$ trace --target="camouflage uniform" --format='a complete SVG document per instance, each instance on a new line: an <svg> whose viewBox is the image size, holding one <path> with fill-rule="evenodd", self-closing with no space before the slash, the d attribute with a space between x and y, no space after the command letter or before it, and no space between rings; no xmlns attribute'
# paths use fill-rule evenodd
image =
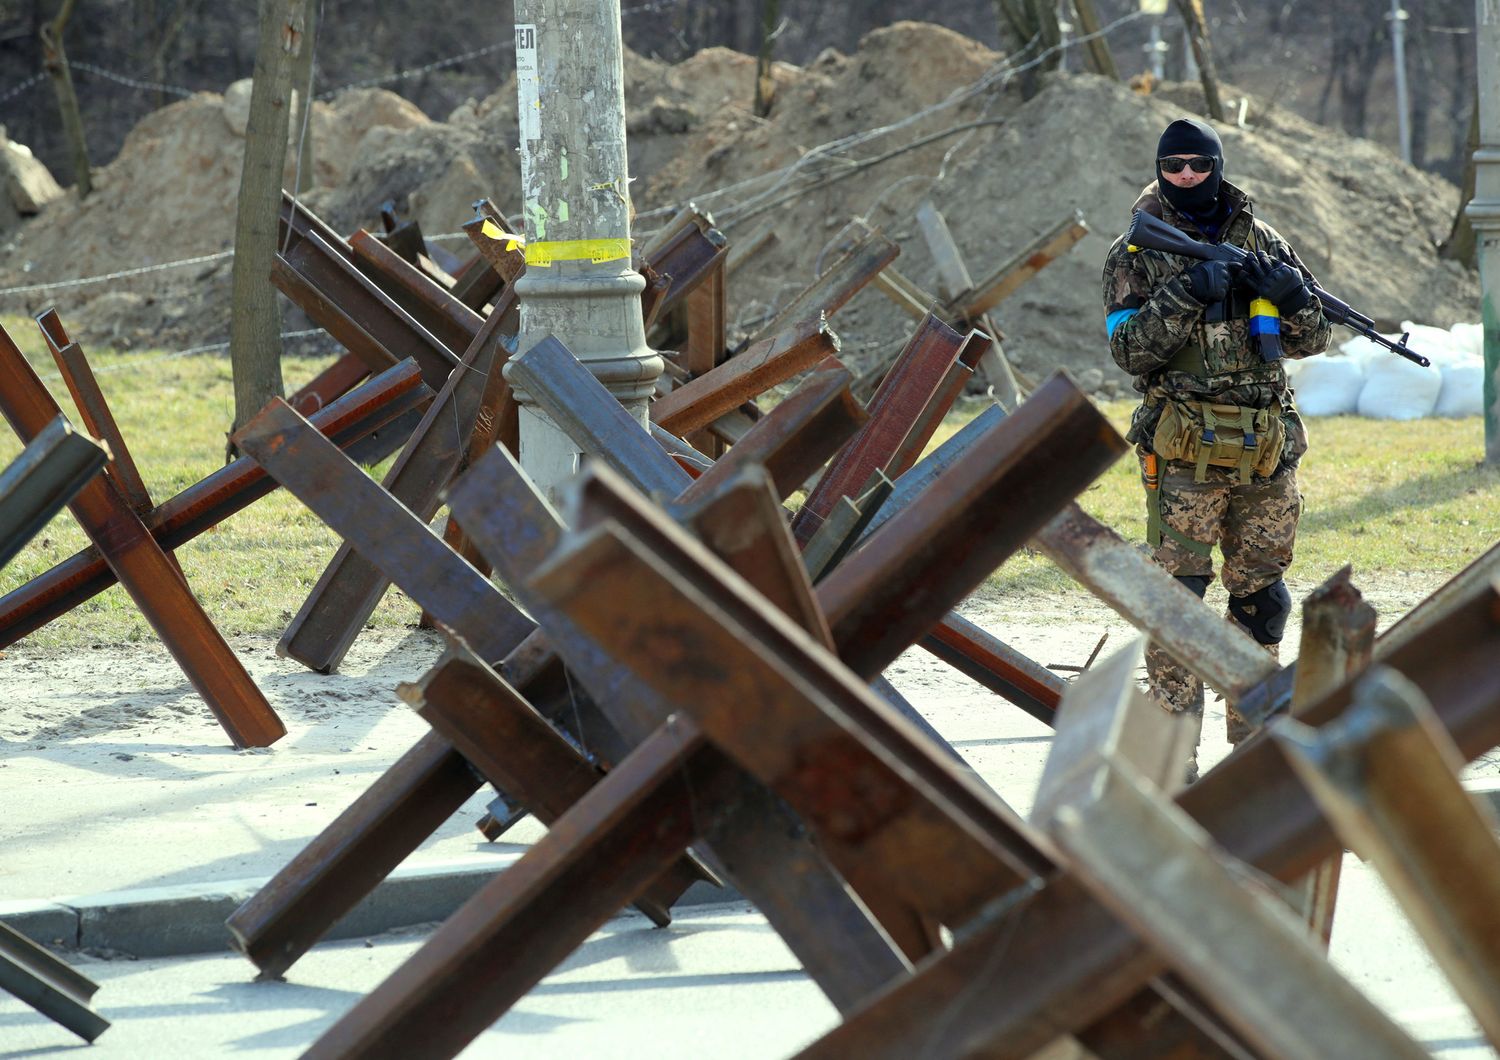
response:
<svg viewBox="0 0 1500 1060"><path fill-rule="evenodd" d="M1159 461L1161 524L1203 547L1218 544L1223 556L1221 576L1232 598L1250 597L1279 586L1292 558L1295 531L1301 507L1294 469L1307 447L1306 429L1295 409L1282 361L1265 361L1251 340L1249 318L1227 302L1207 307L1190 295L1181 275L1196 261L1154 250L1128 251L1123 236L1111 249L1104 268L1103 291L1113 359L1132 376L1143 401L1133 416L1129 437L1144 461L1168 398L1278 410L1285 434L1280 463L1269 475L1243 483L1236 469L1208 466L1198 482L1194 464ZM1297 267L1310 285L1313 278L1281 235L1254 218L1246 195L1225 180L1221 190L1230 212L1219 228L1220 241L1259 251ZM1195 714L1201 723L1203 692L1201 681L1152 644L1146 655L1151 692L1166 709ZM1304 357L1326 349L1331 330L1315 297L1299 311L1280 320L1281 345L1287 356ZM1154 552L1155 560L1201 595L1214 575L1212 559L1164 535ZM1206 238L1194 224L1159 196L1154 181L1135 204L1198 239ZM1249 734L1244 722L1230 710L1228 724L1231 743ZM1256 636L1274 655L1277 647L1269 634ZM1239 601L1240 612L1254 615L1255 607Z"/></svg>

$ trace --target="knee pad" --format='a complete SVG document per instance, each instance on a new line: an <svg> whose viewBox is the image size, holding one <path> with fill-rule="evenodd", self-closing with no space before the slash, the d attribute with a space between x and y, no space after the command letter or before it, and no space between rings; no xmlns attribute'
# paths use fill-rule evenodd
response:
<svg viewBox="0 0 1500 1060"><path fill-rule="evenodd" d="M1249 630L1256 641L1263 645L1275 645L1282 640L1291 606L1291 598L1283 580L1278 580L1272 584L1251 594L1230 597L1228 608L1234 619Z"/></svg>
<svg viewBox="0 0 1500 1060"><path fill-rule="evenodd" d="M1195 594L1200 600L1204 598L1208 587L1212 580L1213 575L1174 575L1175 579Z"/></svg>

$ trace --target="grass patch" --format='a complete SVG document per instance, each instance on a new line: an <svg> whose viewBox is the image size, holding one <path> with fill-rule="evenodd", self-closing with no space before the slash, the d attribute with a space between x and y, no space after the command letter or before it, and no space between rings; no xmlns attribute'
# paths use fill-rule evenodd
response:
<svg viewBox="0 0 1500 1060"><path fill-rule="evenodd" d="M226 435L233 418L233 385L227 352L170 358L159 351L122 353L88 350L89 359L152 499L159 503L202 479L223 465ZM339 539L296 499L278 489L175 552L199 600L223 634L279 634L299 608L339 544ZM115 586L27 637L26 644L43 647L118 643L150 639L156 636L122 588ZM62 512L0 572L0 593L7 593L89 544L69 512ZM0 320L74 424L81 422L35 325L29 318L5 315ZM371 618L376 627L402 627L416 622L419 610L395 591ZM333 360L327 357L287 357L282 366L288 392L307 382ZM0 468L9 463L23 447L8 426L0 430Z"/></svg>
<svg viewBox="0 0 1500 1060"><path fill-rule="evenodd" d="M1301 486L1307 502L1293 575L1301 583L1316 582L1348 561L1359 574L1450 575L1500 538L1500 469L1479 467L1483 441L1480 419L1388 423L1344 418L1312 421L1312 450L1302 465ZM224 634L280 635L337 548L337 537L291 496L278 490L176 552L199 599ZM89 355L152 497L160 503L220 467L233 405L229 360L223 353L173 358L149 352ZM46 647L127 642L155 637L123 591L116 586L27 638L29 644ZM1144 503L1133 459L1119 461L1081 496L1085 509L1132 541L1144 536ZM63 513L0 572L0 593L10 591L88 544L70 515ZM992 575L987 586L998 593L1084 593L1042 556L1025 550ZM71 415L71 404L32 322L24 317L0 316L3 324ZM376 627L400 628L415 624L419 611L409 600L394 591L371 619ZM284 364L286 386L292 390L316 374L331 358L289 357ZM1102 406L1112 422L1123 431L1134 403L1122 400ZM8 429L0 432L0 467L13 459L22 447ZM937 437L944 440L979 410L976 404L948 418Z"/></svg>

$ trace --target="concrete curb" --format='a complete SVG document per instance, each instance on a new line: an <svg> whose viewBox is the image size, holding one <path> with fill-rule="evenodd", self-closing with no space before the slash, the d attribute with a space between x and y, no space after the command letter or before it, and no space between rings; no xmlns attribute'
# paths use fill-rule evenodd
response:
<svg viewBox="0 0 1500 1060"><path fill-rule="evenodd" d="M240 879L207 884L162 886L36 901L0 901L0 920L41 944L72 949L105 950L144 958L222 952L233 947L224 922L230 914L266 884L267 879ZM431 863L397 869L324 936L329 941L377 935L390 929L444 920L515 859ZM677 907L743 900L736 890L698 882L677 901Z"/></svg>

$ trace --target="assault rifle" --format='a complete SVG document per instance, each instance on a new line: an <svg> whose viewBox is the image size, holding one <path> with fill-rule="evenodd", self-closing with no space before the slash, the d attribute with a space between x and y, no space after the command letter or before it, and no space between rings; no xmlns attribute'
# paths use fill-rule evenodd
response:
<svg viewBox="0 0 1500 1060"><path fill-rule="evenodd" d="M1152 249L1203 260L1220 260L1232 267L1242 267L1249 253L1241 248L1227 243L1211 244L1197 241L1171 225L1144 211L1136 211L1126 236L1128 250ZM1391 351L1423 367L1430 367L1430 361L1407 347L1409 332L1402 334L1399 342L1393 342L1375 330L1374 321L1314 284L1309 289L1320 301L1324 315L1330 322L1343 325Z"/></svg>

